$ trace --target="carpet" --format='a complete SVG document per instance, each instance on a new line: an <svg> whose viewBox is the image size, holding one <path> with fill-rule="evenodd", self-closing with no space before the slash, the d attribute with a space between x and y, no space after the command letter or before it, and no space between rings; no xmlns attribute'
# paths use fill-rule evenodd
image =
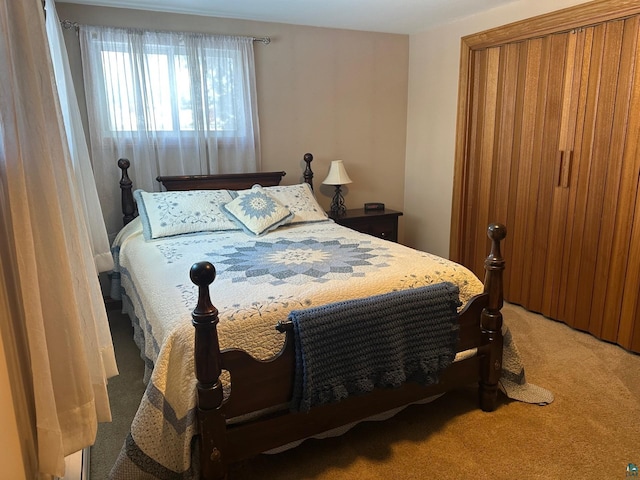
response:
<svg viewBox="0 0 640 480"><path fill-rule="evenodd" d="M598 480L626 478L627 467L640 465L640 356L509 303L503 309L505 323L518 346L522 363L526 366L526 382L553 391L554 402L544 407L512 400L501 394L497 410L488 414L477 408L477 389L473 386L452 391L429 404L411 406L387 421L361 423L341 437L306 441L296 448L274 455L262 455L233 465L230 470L230 480L312 480L453 479L468 478L493 480L574 478ZM142 379L144 368L125 317L110 311L110 320L121 375L108 382L114 422L99 425L98 439L91 452L91 480L104 480L119 452L144 390Z"/></svg>

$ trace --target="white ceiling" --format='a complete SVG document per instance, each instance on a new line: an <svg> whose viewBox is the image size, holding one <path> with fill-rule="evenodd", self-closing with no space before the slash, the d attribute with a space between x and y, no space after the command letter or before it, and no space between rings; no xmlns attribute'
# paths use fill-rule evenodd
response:
<svg viewBox="0 0 640 480"><path fill-rule="evenodd" d="M61 2L191 14L269 22L403 34L414 34L427 30L435 25L444 23L501 5L509 3L514 0L58 0Z"/></svg>

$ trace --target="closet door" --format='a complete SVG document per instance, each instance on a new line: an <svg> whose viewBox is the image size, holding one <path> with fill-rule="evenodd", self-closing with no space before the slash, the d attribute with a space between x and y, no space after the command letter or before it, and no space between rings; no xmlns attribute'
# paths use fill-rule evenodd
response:
<svg viewBox="0 0 640 480"><path fill-rule="evenodd" d="M576 108L564 113L565 120L576 115L575 130L570 127L561 129L566 139L560 150L570 162L560 188L566 187L569 197L561 278L556 303L552 302L550 309L543 309L543 313L609 341L617 341L627 272L637 185L637 175L628 175L638 167L636 161L637 121L632 114L638 107L633 91L638 88L636 62L638 55L638 17L608 22L571 34L576 38L575 73L581 72L579 81L573 81L573 91L566 97L579 99Z"/></svg>
<svg viewBox="0 0 640 480"><path fill-rule="evenodd" d="M591 4L593 11L577 7L465 38L470 50L463 50L460 109L453 208L451 257L482 275L482 259L489 246L484 232L489 221L506 223L508 234L503 252L508 265L505 274L505 299L640 353L640 30L640 5L614 0ZM552 33L555 24L561 33Z"/></svg>
<svg viewBox="0 0 640 480"><path fill-rule="evenodd" d="M483 267L482 261L487 251L486 225L493 220L508 225L509 231L504 247L504 254L509 266L505 282L505 299L539 311L541 307L546 266L544 260L551 251L561 254L562 249L557 250L557 242L562 242L564 233L551 231L549 219L553 214L554 167L559 146L565 58L569 34L560 34L513 43L476 52L472 58L473 68L472 98L467 155L469 155L463 237L460 261L471 268L477 275L482 275Z"/></svg>
<svg viewBox="0 0 640 480"><path fill-rule="evenodd" d="M640 114L630 115L624 153L618 202L619 207L616 213L609 282L607 286L606 302L602 326L602 334L605 339L615 338L617 344L636 352L640 352L640 172ZM640 38L637 38L635 48L634 78L629 105L630 112L640 112Z"/></svg>
<svg viewBox="0 0 640 480"><path fill-rule="evenodd" d="M617 338L617 343L624 347L636 352L640 352L640 286L638 280L640 277L640 208L636 208L634 212L631 245L628 258L628 266L623 284L623 295L621 311L619 319L619 328ZM636 189L636 205L640 205L640 187ZM635 178L638 179L638 171L640 167L636 167ZM636 135L640 137L640 129L636 129Z"/></svg>
<svg viewBox="0 0 640 480"><path fill-rule="evenodd" d="M619 176L607 177L604 220L599 251L609 251L608 262L602 261L597 264L596 278L606 274L606 287L594 295L594 305L591 317L597 319L593 323L599 330L599 336L636 352L640 352L640 307L638 301L640 294L640 116L640 39L640 15L625 19L616 105L616 113L611 146L622 144L624 149L614 151L620 161Z"/></svg>
<svg viewBox="0 0 640 480"><path fill-rule="evenodd" d="M512 159L520 164L520 169L515 193L515 207L507 221L513 226L514 248L510 260L521 267L508 277L519 291L515 291L511 301L521 304L534 311L542 312L545 299L545 287L557 274L557 266L561 259L563 245L565 240L564 233L556 227L562 223L566 210L566 199L561 195L556 195L558 178L556 167L558 156L562 117L563 93L569 34L563 33L526 41L528 51L541 51L540 63L529 62L530 71L538 70L537 90L525 91L523 111L524 119L523 124L533 126L528 130L515 133L521 135L519 151L515 151ZM522 197L521 190L526 192L526 196ZM525 185L529 183L528 192Z"/></svg>

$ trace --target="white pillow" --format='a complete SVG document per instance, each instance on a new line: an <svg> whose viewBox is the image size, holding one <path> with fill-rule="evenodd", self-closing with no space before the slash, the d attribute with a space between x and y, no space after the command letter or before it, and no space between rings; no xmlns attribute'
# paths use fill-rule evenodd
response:
<svg viewBox="0 0 640 480"><path fill-rule="evenodd" d="M263 189L285 206L295 215L290 224L298 223L324 221L328 218L326 213L318 203L310 186L306 183L293 185L264 187Z"/></svg>
<svg viewBox="0 0 640 480"><path fill-rule="evenodd" d="M205 190L154 192L148 192L137 189L134 193L143 227L143 234L146 240L182 234L206 231L237 230L237 226L220 211L220 206L232 200L231 194L226 190Z"/></svg>
<svg viewBox="0 0 640 480"><path fill-rule="evenodd" d="M293 218L294 214L257 184L251 189L237 192L237 197L229 203L221 206L221 210L223 211L234 221L248 233L258 236L262 235L287 223Z"/></svg>

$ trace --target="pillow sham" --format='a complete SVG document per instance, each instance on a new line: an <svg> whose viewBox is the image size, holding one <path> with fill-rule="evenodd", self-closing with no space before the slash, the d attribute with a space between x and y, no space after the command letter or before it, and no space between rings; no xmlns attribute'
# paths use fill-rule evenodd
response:
<svg viewBox="0 0 640 480"><path fill-rule="evenodd" d="M287 223L293 218L294 214L277 200L270 195L258 185L251 189L237 192L237 197L229 203L221 206L221 210L223 211L247 233L259 236L277 228Z"/></svg>
<svg viewBox="0 0 640 480"><path fill-rule="evenodd" d="M317 201L311 187L306 183L292 185L263 187L263 190L267 192L292 212L294 216L290 223L291 224L309 222L314 222L327 220L328 216Z"/></svg>
<svg viewBox="0 0 640 480"><path fill-rule="evenodd" d="M144 238L147 240L182 234L207 231L238 230L237 226L220 211L220 206L232 200L232 195L226 190L205 190L154 192L147 192L143 190L136 190L134 193L142 223Z"/></svg>

